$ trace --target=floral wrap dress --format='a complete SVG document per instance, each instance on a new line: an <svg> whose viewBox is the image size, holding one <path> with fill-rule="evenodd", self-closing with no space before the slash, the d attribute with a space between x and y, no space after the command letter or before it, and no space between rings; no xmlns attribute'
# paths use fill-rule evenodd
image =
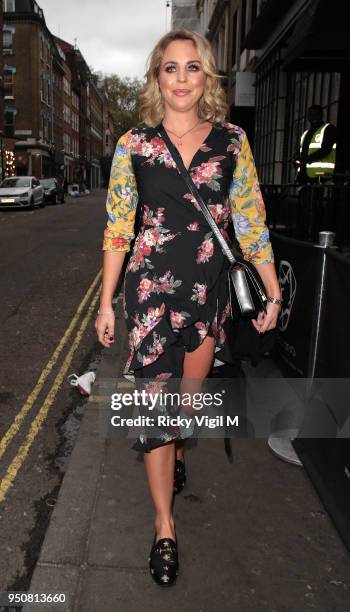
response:
<svg viewBox="0 0 350 612"><path fill-rule="evenodd" d="M153 379L143 386L148 390L165 390L170 378L181 379L185 351L194 351L208 335L215 339L215 365L234 362L230 351L230 335L232 328L232 310L228 277L229 263L197 203L189 190L156 126L152 127L143 124L129 130L119 138L113 159L106 203L108 219L104 232L102 250L129 252L134 238L136 211L140 212L140 229L134 242L125 272L123 305L129 340L129 355L123 372L124 376L138 383L144 379ZM244 130L230 122L214 123L210 133L192 158L189 169L192 179L207 205L222 234L229 244L233 235L237 238L243 257L255 264L274 262L274 258L266 222L265 208L250 147ZM147 452L154 448L182 437L178 426L143 429L132 448Z"/></svg>

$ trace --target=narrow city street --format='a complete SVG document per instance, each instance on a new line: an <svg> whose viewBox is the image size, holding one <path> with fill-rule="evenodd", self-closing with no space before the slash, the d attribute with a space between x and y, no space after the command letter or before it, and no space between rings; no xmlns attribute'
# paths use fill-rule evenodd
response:
<svg viewBox="0 0 350 612"><path fill-rule="evenodd" d="M2 440L0 449L2 486L1 491L0 546L3 553L0 558L0 578L1 590L11 587L17 590L27 590L31 576L77 432L86 401L66 379L71 372L81 373L98 357L102 347L98 342L94 327L94 321L101 278L100 273L102 262L101 242L106 219L104 190L98 190L87 196L78 198L67 197L65 204L51 205L31 211L0 211L1 292L0 296L1 312L0 340L1 346L0 427Z"/></svg>

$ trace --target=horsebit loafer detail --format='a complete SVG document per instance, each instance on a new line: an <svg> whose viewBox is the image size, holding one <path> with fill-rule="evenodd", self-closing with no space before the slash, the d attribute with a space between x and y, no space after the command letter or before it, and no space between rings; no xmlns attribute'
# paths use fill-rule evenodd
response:
<svg viewBox="0 0 350 612"><path fill-rule="evenodd" d="M157 584L161 586L171 586L176 580L179 566L178 561L177 543L171 538L161 538L156 543L156 534L155 534L149 558L149 566L152 577Z"/></svg>
<svg viewBox="0 0 350 612"><path fill-rule="evenodd" d="M186 469L185 462L181 460L176 459L175 461L174 478L174 494L177 494L181 492L185 485L186 481Z"/></svg>

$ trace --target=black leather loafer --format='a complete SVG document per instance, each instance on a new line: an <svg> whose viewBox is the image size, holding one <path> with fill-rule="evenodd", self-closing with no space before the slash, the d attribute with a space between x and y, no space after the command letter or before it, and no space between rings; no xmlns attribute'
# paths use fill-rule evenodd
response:
<svg viewBox="0 0 350 612"><path fill-rule="evenodd" d="M159 586L170 586L175 583L179 568L178 559L177 540L176 542L171 538L161 538L156 543L156 533L155 533L149 558L149 562L150 572L153 579Z"/></svg>

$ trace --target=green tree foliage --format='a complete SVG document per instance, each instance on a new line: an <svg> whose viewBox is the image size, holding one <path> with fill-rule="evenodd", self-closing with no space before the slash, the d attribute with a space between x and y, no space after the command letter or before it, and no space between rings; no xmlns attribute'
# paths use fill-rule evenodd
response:
<svg viewBox="0 0 350 612"><path fill-rule="evenodd" d="M132 127L140 123L138 103L138 96L143 85L142 81L136 78L132 79L128 77L122 78L114 74L105 77L105 84L108 93L110 110L115 124L115 131L117 138Z"/></svg>

